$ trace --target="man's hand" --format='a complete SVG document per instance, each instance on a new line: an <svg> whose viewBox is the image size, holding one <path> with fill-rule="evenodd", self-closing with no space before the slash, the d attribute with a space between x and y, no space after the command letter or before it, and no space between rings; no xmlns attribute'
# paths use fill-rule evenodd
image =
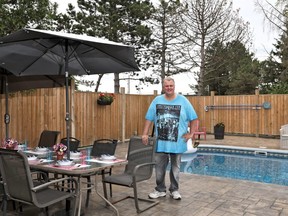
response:
<svg viewBox="0 0 288 216"><path fill-rule="evenodd" d="M148 135L142 135L142 143L145 145L149 144L148 143Z"/></svg>
<svg viewBox="0 0 288 216"><path fill-rule="evenodd" d="M194 137L194 133L190 134L192 133L187 133L185 134L181 137L185 138L186 142L190 139L192 139L193 142ZM143 138L142 139L143 141Z"/></svg>

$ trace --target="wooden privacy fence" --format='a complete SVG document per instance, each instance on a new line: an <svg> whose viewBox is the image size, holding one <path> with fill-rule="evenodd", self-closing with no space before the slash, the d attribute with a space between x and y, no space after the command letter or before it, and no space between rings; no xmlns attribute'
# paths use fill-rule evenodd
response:
<svg viewBox="0 0 288 216"><path fill-rule="evenodd" d="M211 96L186 96L193 105L197 113L200 120L201 126L206 126L208 133L213 133L213 126L219 122L224 122L225 126L225 133L232 134L271 137L278 137L280 126L288 123L288 95L259 95L257 91L254 95L217 96L212 92ZM121 89L121 94L115 94L116 99L110 106L101 106L96 103L99 94L92 92L79 92L70 90L71 114L71 135L81 140L81 145L91 145L95 139L108 138L122 140L128 139L133 135L141 135L143 129L145 114L151 102L157 93L149 95L132 95L124 93L125 89ZM19 92L9 95L9 111L11 118L9 126L9 132L10 136L20 141L28 140L30 146L37 146L40 134L44 129L51 130L57 130L61 132L59 139L66 136L65 109L65 88L55 88L53 89L39 89L31 91ZM1 94L1 138L5 139L5 126L4 122L5 106L5 96Z"/></svg>

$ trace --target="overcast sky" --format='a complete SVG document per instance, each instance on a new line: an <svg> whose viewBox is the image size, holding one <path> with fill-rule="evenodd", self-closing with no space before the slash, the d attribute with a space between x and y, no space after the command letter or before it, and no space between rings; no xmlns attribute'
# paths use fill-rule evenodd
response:
<svg viewBox="0 0 288 216"><path fill-rule="evenodd" d="M240 15L244 20L249 22L252 33L253 39L253 46L250 51L255 53L255 56L260 60L264 60L268 56L267 52L271 50L275 42L275 38L277 38L279 33L273 31L269 28L268 24L263 22L263 15L259 12L256 11L255 4L255 0L233 0L233 5L234 9L240 9ZM187 85L194 79L192 73L187 75L179 75L174 77L176 82L176 91L181 92L184 94L192 94L191 90ZM100 87L99 91L106 92L114 92L114 85L113 83L114 77L112 74L103 76L102 83L103 83ZM137 92L134 87L136 83L134 82L130 83L130 93L153 94L153 90L157 90L159 93L161 90L160 86L145 87L141 92ZM57 2L59 5L61 11L67 8L68 3L76 4L77 0L62 0ZM127 82L120 82L121 87L125 87L127 92L129 88ZM269 0L270 3L275 4L276 0ZM89 89L94 90L94 87Z"/></svg>

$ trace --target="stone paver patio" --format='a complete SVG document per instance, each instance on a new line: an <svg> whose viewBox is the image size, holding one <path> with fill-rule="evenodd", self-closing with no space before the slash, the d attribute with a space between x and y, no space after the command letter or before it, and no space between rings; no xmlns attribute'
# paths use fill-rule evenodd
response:
<svg viewBox="0 0 288 216"><path fill-rule="evenodd" d="M258 216L284 216L288 215L288 191L286 186L253 182L249 181L237 180L223 178L181 173L180 180L180 192L183 199L179 201L171 199L168 194L165 198L160 198L160 204L138 215L146 216L179 216ZM215 140L213 135L208 135L206 141L201 139L200 144L229 145L247 147L264 147L274 149L279 149L279 139L232 136L225 136L224 140ZM93 192L91 198L89 208L85 210L85 216L92 216L97 215L102 216L115 215L112 209L106 207L104 202ZM126 200L115 205L119 209L120 215L127 216L133 216L137 215L133 200ZM139 185L139 195L146 198L148 194L155 187L155 177L153 176L150 180ZM113 198L117 199L128 194L132 195L132 189L117 186L113 186ZM121 156L125 156L127 148L127 144L119 143L116 155ZM24 208L24 213L21 215L38 215L39 210L31 208ZM50 209L51 214L57 210L57 206ZM98 183L99 191L102 191L102 184ZM121 167L113 172L122 172ZM8 215L16 215L11 211L11 207ZM168 176L166 174L167 182L169 184Z"/></svg>

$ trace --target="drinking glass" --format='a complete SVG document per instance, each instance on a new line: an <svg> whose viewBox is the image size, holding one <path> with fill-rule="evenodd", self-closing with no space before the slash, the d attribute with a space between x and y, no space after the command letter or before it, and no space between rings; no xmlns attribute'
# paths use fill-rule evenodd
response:
<svg viewBox="0 0 288 216"><path fill-rule="evenodd" d="M81 153L81 164L84 165L86 164L86 150L82 150Z"/></svg>
<svg viewBox="0 0 288 216"><path fill-rule="evenodd" d="M90 160L91 148L87 148L87 152L86 156L87 160Z"/></svg>
<svg viewBox="0 0 288 216"><path fill-rule="evenodd" d="M23 151L26 151L28 146L28 142L25 138L24 144L24 148Z"/></svg>
<svg viewBox="0 0 288 216"><path fill-rule="evenodd" d="M49 148L47 152L47 160L52 160L52 158L53 152L51 148Z"/></svg>

